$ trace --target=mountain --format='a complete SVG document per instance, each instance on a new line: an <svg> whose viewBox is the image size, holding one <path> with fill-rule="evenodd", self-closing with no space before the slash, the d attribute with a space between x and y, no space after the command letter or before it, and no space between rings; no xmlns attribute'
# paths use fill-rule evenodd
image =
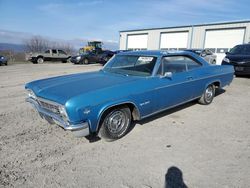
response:
<svg viewBox="0 0 250 188"><path fill-rule="evenodd" d="M15 52L24 52L25 50L25 45L23 44L18 44L4 43L0 43L0 51L7 50L11 50Z"/></svg>

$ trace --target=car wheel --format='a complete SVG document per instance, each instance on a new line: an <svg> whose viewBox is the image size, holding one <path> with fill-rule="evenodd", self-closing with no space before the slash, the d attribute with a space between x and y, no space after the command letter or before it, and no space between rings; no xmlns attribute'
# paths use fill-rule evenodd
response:
<svg viewBox="0 0 250 188"><path fill-rule="evenodd" d="M85 64L89 64L89 61L86 57L83 62Z"/></svg>
<svg viewBox="0 0 250 188"><path fill-rule="evenodd" d="M107 141L113 141L122 137L128 132L131 122L131 113L130 109L126 106L122 106L124 107L115 108L111 110L104 114L101 122L101 126L99 132L99 136Z"/></svg>
<svg viewBox="0 0 250 188"><path fill-rule="evenodd" d="M8 64L6 61L5 65L7 66Z"/></svg>
<svg viewBox="0 0 250 188"><path fill-rule="evenodd" d="M38 58L37 59L37 63L43 63L44 61L45 60L41 57L40 57Z"/></svg>
<svg viewBox="0 0 250 188"><path fill-rule="evenodd" d="M214 60L213 59L212 64L216 64L216 60Z"/></svg>
<svg viewBox="0 0 250 188"><path fill-rule="evenodd" d="M207 105L211 103L212 102L215 95L215 86L211 84L212 85L210 85L207 87L199 100L199 103L205 105Z"/></svg>

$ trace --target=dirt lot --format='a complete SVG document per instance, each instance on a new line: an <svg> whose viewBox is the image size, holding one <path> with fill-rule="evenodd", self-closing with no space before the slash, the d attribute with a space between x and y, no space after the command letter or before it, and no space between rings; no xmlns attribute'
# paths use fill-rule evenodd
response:
<svg viewBox="0 0 250 188"><path fill-rule="evenodd" d="M25 97L24 84L32 80L59 75L101 69L99 65L43 64L39 65L24 64L22 65L0 66L0 171L0 187L112 187L131 188L164 187L166 181L170 184L184 184L190 187L249 187L250 183L250 117L249 113L250 105L250 78L235 78L231 86L225 88L225 92L217 96L211 105L203 106L193 102L137 123L134 129L122 139L114 142L106 142L102 140L91 142L85 138L74 138L72 134L56 126L50 125L39 117L29 104L25 104Z"/></svg>

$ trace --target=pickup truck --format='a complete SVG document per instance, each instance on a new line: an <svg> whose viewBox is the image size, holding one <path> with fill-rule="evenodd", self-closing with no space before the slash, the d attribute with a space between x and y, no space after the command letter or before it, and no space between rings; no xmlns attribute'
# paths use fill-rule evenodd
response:
<svg viewBox="0 0 250 188"><path fill-rule="evenodd" d="M29 61L30 61L35 64L39 63L43 63L45 61L60 61L64 63L68 62L66 61L72 56L67 55L67 53L62 50L56 49L51 49L47 50L43 53L37 53L39 52L34 53L30 53L26 55L26 60Z"/></svg>

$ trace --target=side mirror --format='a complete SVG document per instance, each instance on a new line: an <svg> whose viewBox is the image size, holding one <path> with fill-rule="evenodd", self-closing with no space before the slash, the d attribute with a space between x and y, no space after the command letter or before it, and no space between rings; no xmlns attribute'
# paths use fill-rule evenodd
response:
<svg viewBox="0 0 250 188"><path fill-rule="evenodd" d="M228 53L230 52L225 52L226 55L230 54Z"/></svg>
<svg viewBox="0 0 250 188"><path fill-rule="evenodd" d="M171 79L173 75L172 76L172 72L166 72L165 71L164 76L161 77L164 78L170 78Z"/></svg>

